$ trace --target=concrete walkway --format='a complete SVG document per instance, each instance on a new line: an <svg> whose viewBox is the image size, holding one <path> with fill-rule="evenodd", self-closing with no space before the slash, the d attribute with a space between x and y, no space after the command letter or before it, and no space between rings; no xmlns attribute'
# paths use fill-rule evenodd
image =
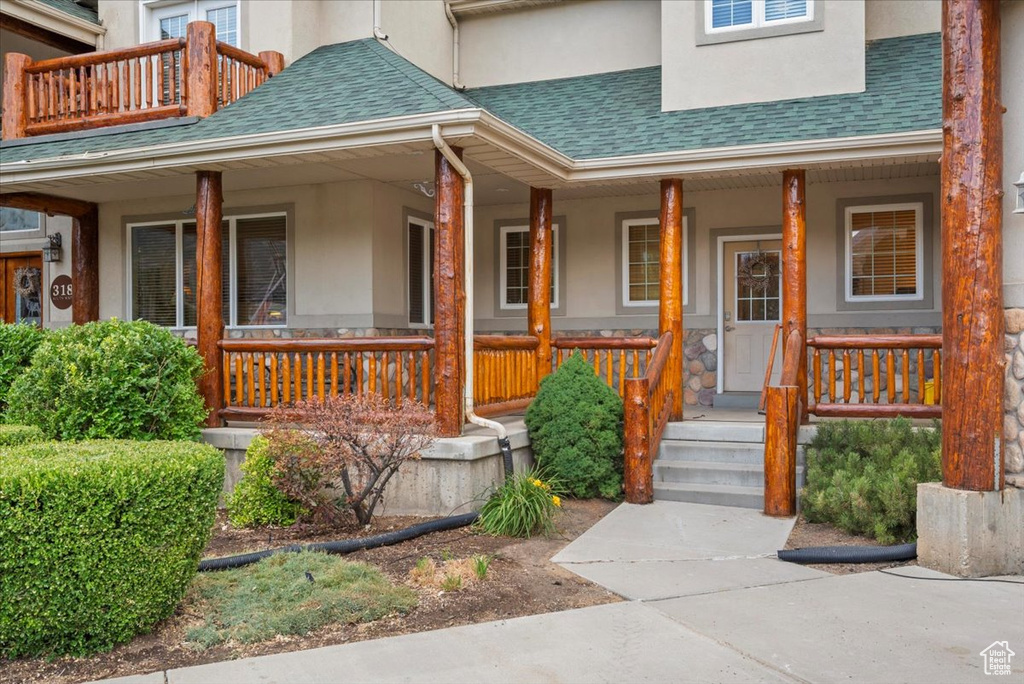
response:
<svg viewBox="0 0 1024 684"><path fill-rule="evenodd" d="M565 567L626 597L628 602L356 643L200 666L111 681L151 684L258 682L270 684L349 682L864 682L990 682L980 651L1001 640L1015 653L1011 674L996 680L1024 684L1024 578L1006 578L1021 584L957 580L919 567L898 568L899 578L878 572L838 576L778 561L773 554L786 540L793 521L766 518L756 511L683 503L658 502L649 506L620 506L553 559Z"/></svg>

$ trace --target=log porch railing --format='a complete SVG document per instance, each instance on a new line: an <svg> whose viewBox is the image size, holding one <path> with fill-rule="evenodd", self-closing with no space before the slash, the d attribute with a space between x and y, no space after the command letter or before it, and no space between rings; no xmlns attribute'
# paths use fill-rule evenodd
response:
<svg viewBox="0 0 1024 684"><path fill-rule="evenodd" d="M187 26L187 36L125 48L38 61L17 53L7 53L5 61L3 139L9 139L149 121L189 115L206 116L244 96L283 68L283 56L276 52L263 52L256 56L216 40L213 25L206 22L193 22Z"/></svg>
<svg viewBox="0 0 1024 684"><path fill-rule="evenodd" d="M538 337L528 336L476 335L474 339L474 405L479 415L496 415L524 409L536 394L538 387L537 361Z"/></svg>
<svg viewBox="0 0 1024 684"><path fill-rule="evenodd" d="M810 412L818 416L863 417L902 416L916 418L941 418L941 335L904 335L892 336L858 335L854 336L818 336L810 339L813 402L809 407ZM932 381L932 393L929 397L927 382Z"/></svg>
<svg viewBox="0 0 1024 684"><path fill-rule="evenodd" d="M778 516L790 516L796 514L796 462L797 436L802 414L802 402L798 385L801 359L806 353L800 330L793 330L786 340L784 360L779 385L769 385L766 395L765 449L764 466L764 514Z"/></svg>
<svg viewBox="0 0 1024 684"><path fill-rule="evenodd" d="M602 379L624 399L627 378L642 378L651 361L654 349L660 342L649 337L610 338L600 337L561 337L552 339L551 345L557 351L553 360L554 371L576 350L579 350L585 360L592 365L597 376Z"/></svg>
<svg viewBox="0 0 1024 684"><path fill-rule="evenodd" d="M625 435L624 456L624 480L626 501L630 503L650 503L653 499L653 456L657 453L663 431L668 422L674 396L669 380L670 374L670 359L673 336L669 331L662 334L643 376L630 378L625 381L624 418Z"/></svg>

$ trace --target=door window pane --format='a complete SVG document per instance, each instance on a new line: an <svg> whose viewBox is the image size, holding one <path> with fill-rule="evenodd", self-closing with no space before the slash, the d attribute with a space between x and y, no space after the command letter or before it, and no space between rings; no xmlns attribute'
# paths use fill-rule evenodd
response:
<svg viewBox="0 0 1024 684"><path fill-rule="evenodd" d="M781 256L780 251L758 251L756 252L737 252L736 257L736 306L738 322L776 322L780 320Z"/></svg>

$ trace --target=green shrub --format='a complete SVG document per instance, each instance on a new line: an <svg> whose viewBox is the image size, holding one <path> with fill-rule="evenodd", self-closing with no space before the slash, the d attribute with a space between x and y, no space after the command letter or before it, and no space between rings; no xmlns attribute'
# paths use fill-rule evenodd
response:
<svg viewBox="0 0 1024 684"><path fill-rule="evenodd" d="M9 397L8 422L38 425L49 438L68 440L104 438L127 439L196 439L206 414L204 403L197 391L195 381L203 371L203 363L197 352L164 329L144 321L126 322L111 320L66 328L48 333L34 355L30 366L13 383Z"/></svg>
<svg viewBox="0 0 1024 684"><path fill-rule="evenodd" d="M44 441L45 437L40 429L35 426L13 425L6 425L0 424L0 447L7 447L36 442Z"/></svg>
<svg viewBox="0 0 1024 684"><path fill-rule="evenodd" d="M7 398L10 387L17 376L21 374L28 365L34 352L41 342L44 336L44 332L36 326L27 324L12 324L0 323L0 415L5 411L7 404Z"/></svg>
<svg viewBox="0 0 1024 684"><path fill-rule="evenodd" d="M536 397L527 410L525 419L537 465L560 482L571 495L578 497L600 496L616 500L622 493L622 438L623 404L618 395L595 375L594 371L577 352L570 357L557 371L542 381Z"/></svg>
<svg viewBox="0 0 1024 684"><path fill-rule="evenodd" d="M915 430L906 419L889 420L825 422L818 425L817 435L807 447L807 476L801 504L805 515L810 522L827 522L851 533L872 536L884 545L916 538L916 495L917 483L941 480L940 451L941 433L938 428Z"/></svg>
<svg viewBox="0 0 1024 684"><path fill-rule="evenodd" d="M542 481L540 472L532 471L525 473L518 473L501 485L482 507L476 527L486 533L497 536L529 537L539 532L547 534L554 531L553 516L561 505L560 499L556 493L558 489L557 483Z"/></svg>
<svg viewBox="0 0 1024 684"><path fill-rule="evenodd" d="M214 447L188 442L158 442L98 441L74 443L45 442L8 448L0 451L0 657L67 654L82 655L110 648L142 632L172 614L196 572L200 555L210 535L224 472L223 456Z"/></svg>
<svg viewBox="0 0 1024 684"><path fill-rule="evenodd" d="M268 452L268 441L262 436L257 436L253 440L247 450L241 469L243 477L236 486L232 495L228 497L227 509L230 522L237 527L256 527L270 525L286 526L294 524L297 517L305 512L300 505L280 492L274 484L275 463Z"/></svg>

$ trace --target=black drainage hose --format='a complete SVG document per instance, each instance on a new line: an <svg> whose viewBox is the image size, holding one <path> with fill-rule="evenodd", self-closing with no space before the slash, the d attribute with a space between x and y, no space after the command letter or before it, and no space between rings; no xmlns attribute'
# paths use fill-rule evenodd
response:
<svg viewBox="0 0 1024 684"><path fill-rule="evenodd" d="M801 564L842 563L866 563L908 561L917 558L917 546L916 542L891 546L847 546L813 547L791 550L778 550L777 555L780 560Z"/></svg>
<svg viewBox="0 0 1024 684"><path fill-rule="evenodd" d="M511 446L509 438L507 437L498 437L498 443L503 456L504 475L506 481L510 480L513 475L514 466Z"/></svg>
<svg viewBox="0 0 1024 684"><path fill-rule="evenodd" d="M477 511L430 521L399 530L368 537L290 546L274 549L226 557L202 560L199 565L200 572L228 569L242 567L279 553L297 553L303 551L318 551L335 554L346 554L361 550L390 545L418 537L428 533L459 528L472 524L478 517Z"/></svg>

